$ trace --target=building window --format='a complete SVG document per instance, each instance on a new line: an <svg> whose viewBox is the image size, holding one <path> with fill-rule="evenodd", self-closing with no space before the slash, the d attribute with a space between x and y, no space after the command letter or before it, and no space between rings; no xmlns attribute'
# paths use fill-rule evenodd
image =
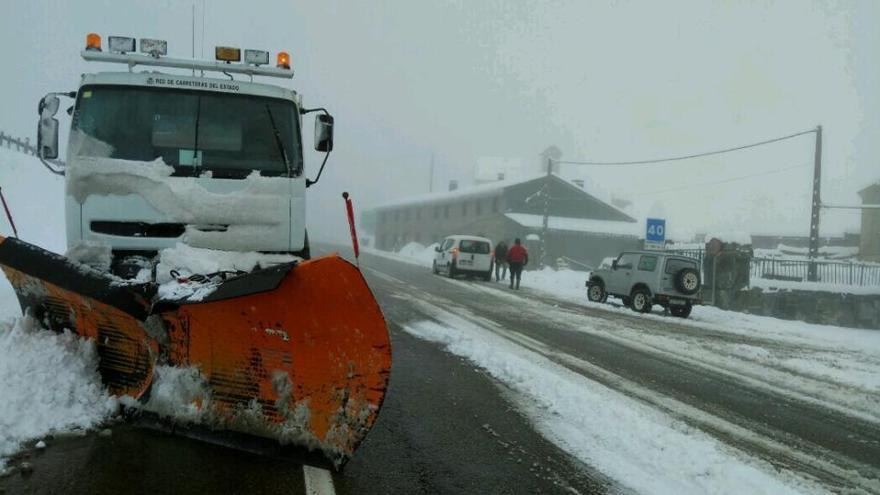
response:
<svg viewBox="0 0 880 495"><path fill-rule="evenodd" d="M476 200L478 201L475 201L475 212L477 216L480 216L482 212L482 204L480 200Z"/></svg>
<svg viewBox="0 0 880 495"><path fill-rule="evenodd" d="M450 209L449 205L445 205L444 208L444 218L449 218L449 214L450 212L449 207Z"/></svg>
<svg viewBox="0 0 880 495"><path fill-rule="evenodd" d="M462 204L462 217L465 217L467 214L467 204L468 203L464 202Z"/></svg>
<svg viewBox="0 0 880 495"><path fill-rule="evenodd" d="M498 207L499 199L498 197L494 197L492 200L492 212L494 213L498 213Z"/></svg>

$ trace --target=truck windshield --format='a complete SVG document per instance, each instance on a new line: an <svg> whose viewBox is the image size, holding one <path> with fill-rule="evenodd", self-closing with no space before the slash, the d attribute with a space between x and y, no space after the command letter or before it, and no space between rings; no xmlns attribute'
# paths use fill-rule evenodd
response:
<svg viewBox="0 0 880 495"><path fill-rule="evenodd" d="M74 156L93 156L142 161L152 161L160 157L167 164L175 167L177 175L192 175L210 170L214 177L244 177L256 169L263 175L300 175L302 170L302 155L298 129L299 119L295 104L286 100L248 95L122 86L87 86L81 88L72 123L71 150Z"/></svg>

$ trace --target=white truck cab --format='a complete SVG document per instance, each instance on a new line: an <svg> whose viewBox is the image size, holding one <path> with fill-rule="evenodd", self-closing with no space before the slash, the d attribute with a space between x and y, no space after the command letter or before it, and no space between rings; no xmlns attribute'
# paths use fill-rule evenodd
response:
<svg viewBox="0 0 880 495"><path fill-rule="evenodd" d="M291 89L252 81L254 76L291 78L288 55L280 52L278 67L262 67L268 62L269 52L246 50L246 63L239 63L241 50L217 47L217 62L165 58L163 50L156 50L156 40L140 40L145 55L133 54L134 38L110 38L110 53L101 52L100 39L91 34L82 55L88 61L125 63L128 71L83 74L78 90L64 95L76 98L69 112L72 118L64 166L50 160L57 157L58 94L47 95L40 104L39 152L47 167L66 176L66 239L69 248L88 240L110 246L115 258L154 254L181 241L194 247L236 251L284 252L309 257L305 221L305 190L312 183L304 175L301 125L304 112L299 96ZM315 149L329 153L332 149L332 117L322 109L314 109L325 113L316 117ZM131 70L138 65L190 69L191 74ZM204 77L204 70L220 76Z"/></svg>

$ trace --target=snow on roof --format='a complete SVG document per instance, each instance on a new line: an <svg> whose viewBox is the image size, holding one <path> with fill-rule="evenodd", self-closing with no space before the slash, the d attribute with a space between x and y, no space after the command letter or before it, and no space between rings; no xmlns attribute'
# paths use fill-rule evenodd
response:
<svg viewBox="0 0 880 495"><path fill-rule="evenodd" d="M550 216L548 220L548 229L554 230L595 233L639 237L641 229L638 222L630 222L603 220L580 218ZM504 215L517 223L528 228L541 228L543 224L543 215L519 213L507 213Z"/></svg>
<svg viewBox="0 0 880 495"><path fill-rule="evenodd" d="M498 181L465 188L457 189L453 191L444 191L428 193L407 197L380 205L375 209L381 209L407 205L421 203L427 203L452 199L482 195L486 195L495 191L535 180L545 176L545 174L535 174L518 178Z"/></svg>

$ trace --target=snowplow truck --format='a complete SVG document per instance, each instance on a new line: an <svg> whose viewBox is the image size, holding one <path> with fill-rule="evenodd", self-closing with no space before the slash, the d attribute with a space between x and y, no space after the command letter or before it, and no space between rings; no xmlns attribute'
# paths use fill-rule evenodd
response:
<svg viewBox="0 0 880 495"><path fill-rule="evenodd" d="M127 70L83 74L77 91L47 94L39 103L38 147L40 162L65 180L67 257L55 254L16 238L0 238L0 264L16 292L23 310L56 331L68 330L95 341L103 383L138 418L187 435L248 450L288 455L311 465L341 469L375 422L390 378L391 352L386 322L359 269L336 254L311 259L305 221L305 190L317 182L333 146L333 117L324 109L304 109L299 94L281 86L254 82L254 77L293 78L289 54L278 52L275 66L269 65L269 52L236 48L218 46L213 61L170 58L164 40L140 39L140 54L134 38L110 37L106 50L97 34L89 34L82 56L88 62L124 64ZM197 251L284 254L287 261L250 270L203 274L157 273L157 252L182 245ZM149 411L164 369L185 370L192 382L178 391L181 415L168 410ZM314 181L305 177L300 127L305 114L315 112L315 151L326 153ZM65 161L59 161L59 104L64 96L73 99ZM72 251L83 246L105 248L110 262L102 268L73 258ZM162 274L177 289L163 292Z"/></svg>

